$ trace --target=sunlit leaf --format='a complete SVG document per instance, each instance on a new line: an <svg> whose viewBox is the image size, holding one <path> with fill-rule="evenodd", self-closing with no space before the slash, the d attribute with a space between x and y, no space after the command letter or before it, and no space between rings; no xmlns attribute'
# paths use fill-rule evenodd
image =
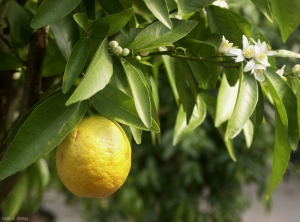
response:
<svg viewBox="0 0 300 222"><path fill-rule="evenodd" d="M135 105L138 113L145 126L149 128L151 127L151 107L149 91L148 91L143 74L139 69L128 62L124 61L122 63L124 68L129 85L131 89L134 100Z"/></svg>
<svg viewBox="0 0 300 222"><path fill-rule="evenodd" d="M73 48L70 56L68 60L63 78L62 89L63 93L67 93L67 92L70 88L74 82L76 78L77 78L84 67L90 51L90 40L87 38L82 38L75 44Z"/></svg>
<svg viewBox="0 0 300 222"><path fill-rule="evenodd" d="M135 106L133 99L121 91L112 87L108 85L104 89L100 91L90 98L90 101L92 104L100 114L108 118L126 125L148 131L150 130L154 132L159 132L159 127L157 123L152 119L151 128L149 129L144 125L140 118Z"/></svg>
<svg viewBox="0 0 300 222"><path fill-rule="evenodd" d="M268 0L251 0L261 11L266 17L270 22L273 22L273 17L270 7Z"/></svg>
<svg viewBox="0 0 300 222"><path fill-rule="evenodd" d="M275 143L273 155L273 161L271 175L270 180L267 191L266 197L267 201L279 184L280 183L285 172L290 158L290 154L292 150L290 146L286 128L283 124L276 108L275 109L275 114L276 112L275 119L276 123L275 124Z"/></svg>
<svg viewBox="0 0 300 222"><path fill-rule="evenodd" d="M172 23L169 17L169 12L166 1L164 0L143 0L149 9L158 20L160 21L166 26L170 29L172 29Z"/></svg>
<svg viewBox="0 0 300 222"><path fill-rule="evenodd" d="M249 148L251 147L253 139L254 131L253 123L252 123L250 119L249 118L243 128L243 130L246 142L246 146Z"/></svg>
<svg viewBox="0 0 300 222"><path fill-rule="evenodd" d="M133 49L137 51L142 51L160 47L163 46L168 46L172 44L186 35L196 26L198 22L196 21L171 19L173 25L173 29L169 29L159 21L155 22L144 29L136 36L134 40L128 47Z"/></svg>
<svg viewBox="0 0 300 222"><path fill-rule="evenodd" d="M183 109L183 106L181 105L177 115L176 124L175 124L173 140L173 145L175 145L179 142L188 134L201 124L204 120L206 116L206 105L203 99L199 94L197 98L197 103L194 108L191 119L190 119L189 123L187 123L186 116L186 114Z"/></svg>
<svg viewBox="0 0 300 222"><path fill-rule="evenodd" d="M96 53L87 70L81 82L67 102L66 104L69 105L76 102L84 100L89 98L102 89L107 85L113 73L112 59L107 50L108 46L107 39L104 39L98 48Z"/></svg>
<svg viewBox="0 0 300 222"><path fill-rule="evenodd" d="M86 14L84 13L77 13L73 15L74 20L76 21L79 26L83 28L86 32L89 30L88 18Z"/></svg>
<svg viewBox="0 0 300 222"><path fill-rule="evenodd" d="M276 20L278 22L282 37L283 42L285 42L289 36L293 33L298 26L300 22L300 12L299 14L300 8L300 1L298 0L289 0L288 3L284 1L280 0L271 0L272 10Z"/></svg>
<svg viewBox="0 0 300 222"><path fill-rule="evenodd" d="M80 0L63 0L65 1L57 0L43 0L31 22L31 26L33 29L37 29L42 27L53 23L59 20L68 14L75 9L77 5L82 1Z"/></svg>
<svg viewBox="0 0 300 222"><path fill-rule="evenodd" d="M256 80L253 75L245 74L241 73L241 80L236 104L232 115L230 119L229 118L227 133L228 138L231 139L238 135L238 134L242 129L254 111L258 100L258 89ZM243 72L243 67L240 68L241 72Z"/></svg>
<svg viewBox="0 0 300 222"><path fill-rule="evenodd" d="M215 0L200 0L202 1L196 0L182 0L178 1L178 6L179 14L182 15L183 15L198 11L203 8L206 7L211 4Z"/></svg>

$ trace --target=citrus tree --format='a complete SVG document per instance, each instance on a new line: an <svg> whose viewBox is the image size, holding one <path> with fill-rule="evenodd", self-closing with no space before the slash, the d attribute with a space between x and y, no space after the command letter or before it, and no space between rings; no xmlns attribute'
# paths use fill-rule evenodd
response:
<svg viewBox="0 0 300 222"><path fill-rule="evenodd" d="M299 138L300 100L299 78L300 66L296 64L287 70L283 67L277 67L276 62L283 57L300 58L300 54L283 49L273 49L269 41L248 15L243 15L230 9L225 1L199 0L154 0L100 0L96 1L80 0L45 0L41 1L25 0L0 0L1 17L0 42L1 130L0 193L0 200L4 201L18 180L20 194L27 179L32 182L28 189L36 186L43 191L49 179L44 158L74 129L84 116L98 114L121 124L128 137L137 144L142 144L142 131L150 132L152 143L161 143L161 133L164 126L160 124L160 106L159 95L163 92L160 81L162 75L166 75L172 92L163 96L175 98L176 106L176 120L173 128L172 145L179 144L186 136L193 135L206 118L214 120L211 124L222 139L233 162L239 161L234 151L234 140L239 134L244 134L246 145L250 147L255 139L259 137L260 127L265 118L264 106L268 103L274 111L274 122L275 128L272 170L266 196L267 200L279 184L286 170L291 152L296 149ZM262 1L252 0L257 9L267 20L278 24L283 43L287 40L300 23L300 1L292 0L284 3L279 0ZM13 198L14 203L21 202L22 197L18 194ZM31 173L19 176L24 169ZM42 196L37 196L35 205Z"/></svg>

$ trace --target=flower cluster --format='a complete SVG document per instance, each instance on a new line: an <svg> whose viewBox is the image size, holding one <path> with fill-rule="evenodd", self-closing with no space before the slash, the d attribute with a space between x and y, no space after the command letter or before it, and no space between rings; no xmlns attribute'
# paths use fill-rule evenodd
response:
<svg viewBox="0 0 300 222"><path fill-rule="evenodd" d="M253 44L249 41L245 35L243 35L243 49L238 49L240 48L233 47L233 43L231 43L227 40L226 40L224 36L222 37L222 41L218 49L220 53L222 53L227 56L232 56L235 60L236 63L246 61L248 62L244 68L244 72L251 71L251 75L252 73L258 81L262 82L266 79L263 74L266 69L270 65L268 61L268 56L272 56L278 53L274 51L271 51L271 47L265 42L261 42L259 39L257 42L252 39L251 40Z"/></svg>

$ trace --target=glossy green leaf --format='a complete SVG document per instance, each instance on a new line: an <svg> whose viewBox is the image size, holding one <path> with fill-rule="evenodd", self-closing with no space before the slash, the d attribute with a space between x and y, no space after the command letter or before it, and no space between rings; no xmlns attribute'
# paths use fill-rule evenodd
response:
<svg viewBox="0 0 300 222"><path fill-rule="evenodd" d="M260 10L266 17L270 22L273 22L273 17L270 7L268 0L251 0Z"/></svg>
<svg viewBox="0 0 300 222"><path fill-rule="evenodd" d="M121 12L111 15L106 16L97 20L92 23L91 30L92 34L98 37L103 37L110 36L121 30L126 24L134 13L134 9L132 7Z"/></svg>
<svg viewBox="0 0 300 222"><path fill-rule="evenodd" d="M66 61L67 61L71 53L71 51L75 43L79 40L80 36L80 34L78 26L71 15L69 15L55 23L51 24L50 28L52 31L55 37L55 39L60 50Z"/></svg>
<svg viewBox="0 0 300 222"><path fill-rule="evenodd" d="M173 43L187 35L197 24L198 22L196 21L171 19L173 25L173 29L169 29L159 21L155 22L144 29L136 36L134 40L128 47L133 49L137 51L141 51L148 50L156 48L163 46L168 46L173 44Z"/></svg>
<svg viewBox="0 0 300 222"><path fill-rule="evenodd" d="M286 128L282 122L280 117L276 108L275 109L275 143L273 155L273 161L271 173L270 180L267 190L266 199L268 200L279 184L280 183L285 172L290 158L290 154L292 150L290 146Z"/></svg>
<svg viewBox="0 0 300 222"><path fill-rule="evenodd" d="M141 144L142 140L142 130L137 128L131 127L130 128L131 132L134 139L137 144Z"/></svg>
<svg viewBox="0 0 300 222"><path fill-rule="evenodd" d="M179 95L176 87L175 78L175 59L171 57L167 56L162 56L162 57L166 71L170 85L172 89L173 94L176 102L179 104Z"/></svg>
<svg viewBox="0 0 300 222"><path fill-rule="evenodd" d="M13 128L10 133L5 139L3 142L3 144L7 144L12 142L17 133L20 128L25 122L36 108L37 107L41 104L46 100L56 95L61 93L60 90L57 90L52 93L39 101L24 114L18 121Z"/></svg>
<svg viewBox="0 0 300 222"><path fill-rule="evenodd" d="M298 118L299 132L300 134L300 82L298 77L295 73L295 75L294 79L295 78L296 86L296 90L297 106L297 112Z"/></svg>
<svg viewBox="0 0 300 222"><path fill-rule="evenodd" d="M77 78L84 67L90 51L90 40L87 38L82 38L75 44L73 48L70 56L67 62L65 72L63 77L62 90L63 93L67 93L70 88L73 84L76 79Z"/></svg>
<svg viewBox="0 0 300 222"><path fill-rule="evenodd" d="M89 29L88 18L86 14L84 13L77 13L73 15L73 17L77 24L81 27L87 32Z"/></svg>
<svg viewBox="0 0 300 222"><path fill-rule="evenodd" d="M124 68L126 74L127 80L131 89L136 109L142 121L148 129L149 128L151 127L151 109L150 94L147 88L146 83L145 77L144 77L142 72L136 67L126 61L122 61L122 64Z"/></svg>
<svg viewBox="0 0 300 222"><path fill-rule="evenodd" d="M149 131L149 129L144 125L139 116L135 107L134 100L123 92L108 85L102 90L97 93L92 97L90 99L91 104L93 105L100 114L108 118L126 125L144 130ZM157 123L152 119L152 123L150 130L155 132L159 132L159 127Z"/></svg>
<svg viewBox="0 0 300 222"><path fill-rule="evenodd" d="M272 10L276 20L277 20L280 29L283 42L286 42L287 38L293 33L298 26L300 22L300 12L299 14L300 8L300 1L298 0L289 0L288 3L284 1L280 0L271 0Z"/></svg>
<svg viewBox="0 0 300 222"><path fill-rule="evenodd" d="M254 129L253 123L252 123L250 119L249 118L243 128L243 132L245 137L246 143L246 145L249 149L251 146L253 141Z"/></svg>
<svg viewBox="0 0 300 222"><path fill-rule="evenodd" d="M42 75L43 77L47 77L56 75L60 75L64 72L66 65L66 61L57 45L55 40L53 39L49 39L48 45L46 49L46 53L44 58L42 70Z"/></svg>
<svg viewBox="0 0 300 222"><path fill-rule="evenodd" d="M236 104L232 115L230 119L229 118L227 133L228 138L231 139L238 135L238 134L243 128L247 121L250 117L254 111L258 100L258 89L256 80L253 75L252 75L241 73L241 77L238 95ZM243 72L243 67L240 68L241 72Z"/></svg>
<svg viewBox="0 0 300 222"><path fill-rule="evenodd" d="M215 121L215 126L218 127L223 123L229 120L233 113L237 99L238 92L239 86L239 82L238 82L232 87L228 84L227 80L226 75L223 75L217 98L216 112Z"/></svg>
<svg viewBox="0 0 300 222"><path fill-rule="evenodd" d="M196 0L181 0L176 3L178 3L178 7L179 15L184 15L198 11L203 8L206 7L211 4L215 0L200 0L202 1Z"/></svg>
<svg viewBox="0 0 300 222"><path fill-rule="evenodd" d="M203 99L200 95L198 95L197 100L197 102L193 109L192 116L188 124L187 125L186 116L186 112L185 114L182 104L180 107L177 115L176 122L174 130L173 143L174 146L178 143L187 135L197 127L203 122L206 116L206 105Z"/></svg>
<svg viewBox="0 0 300 222"><path fill-rule="evenodd" d="M42 27L53 23L59 20L68 14L75 9L77 5L82 1L80 0L63 0L65 1L57 0L43 0L31 22L31 26L33 29L37 29Z"/></svg>
<svg viewBox="0 0 300 222"><path fill-rule="evenodd" d="M266 80L271 95L276 105L282 123L287 129L289 142L293 150L296 150L297 144L299 137L299 126L297 112L294 110L297 110L297 99L295 95L292 90L280 76L269 68L265 72Z"/></svg>
<svg viewBox="0 0 300 222"><path fill-rule="evenodd" d="M167 27L170 29L172 29L172 23L169 17L169 12L166 0L143 0L147 6L149 10L153 13L153 15Z"/></svg>
<svg viewBox="0 0 300 222"><path fill-rule="evenodd" d="M4 51L1 51L0 49L0 71L11 70L13 70L21 67L22 66L22 62L12 55Z"/></svg>
<svg viewBox="0 0 300 222"><path fill-rule="evenodd" d="M258 84L258 93L259 95L257 104L254 112L252 116L253 120L254 133L253 137L253 141L254 141L256 137L259 133L259 130L261 125L263 121L264 113L264 97L261 86L262 85Z"/></svg>
<svg viewBox="0 0 300 222"><path fill-rule="evenodd" d="M108 84L113 73L112 59L107 50L108 46L107 39L104 39L98 48L81 82L76 89L72 95L66 103L66 106L76 102L84 100L89 98L102 89Z"/></svg>
<svg viewBox="0 0 300 222"><path fill-rule="evenodd" d="M34 109L29 117L19 129L14 138L6 153L0 161L0 180L1 180L27 167L42 157L46 155L51 151L69 134L82 118L86 111L87 107L87 102L78 103L67 107L64 105L69 96L69 94L64 95L60 93L46 100Z"/></svg>
<svg viewBox="0 0 300 222"><path fill-rule="evenodd" d="M224 74L225 74L229 85L232 87L236 85L240 77L240 70L235 68L231 68L227 69L224 69Z"/></svg>
<svg viewBox="0 0 300 222"><path fill-rule="evenodd" d="M30 42L32 34L32 30L30 27L30 23L33 16L31 12L30 12L25 8L19 4L14 0L10 0L8 6L7 10L6 15L9 25L10 32L12 40L12 45L15 47L19 47L27 45Z"/></svg>
<svg viewBox="0 0 300 222"><path fill-rule="evenodd" d="M242 33L235 19L231 14L230 10L225 9L217 6L209 6L207 9L207 13L208 17L209 27L212 33L217 33L221 35L225 36L225 38L236 45L240 48L242 48Z"/></svg>
<svg viewBox="0 0 300 222"><path fill-rule="evenodd" d="M26 191L27 185L26 187L27 179L26 177L23 173L17 183L13 189L11 194L3 201L1 205L1 209L2 215L5 215L5 218L15 217L20 210L22 206L23 202L25 198Z"/></svg>
<svg viewBox="0 0 300 222"><path fill-rule="evenodd" d="M300 58L300 54L298 53L293 52L288 50L284 50L283 49L279 50L276 50L277 53L279 53L273 56L278 57L285 57L296 58Z"/></svg>

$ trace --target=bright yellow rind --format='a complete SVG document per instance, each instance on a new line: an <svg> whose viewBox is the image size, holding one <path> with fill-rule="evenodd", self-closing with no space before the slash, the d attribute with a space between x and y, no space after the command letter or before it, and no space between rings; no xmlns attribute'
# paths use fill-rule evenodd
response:
<svg viewBox="0 0 300 222"><path fill-rule="evenodd" d="M58 174L64 185L75 195L85 197L105 197L110 195L120 188L127 178L131 165L131 147L126 135L118 123L97 115L91 116L82 118L82 120L66 138L61 143L57 148L56 157L56 162Z"/></svg>

